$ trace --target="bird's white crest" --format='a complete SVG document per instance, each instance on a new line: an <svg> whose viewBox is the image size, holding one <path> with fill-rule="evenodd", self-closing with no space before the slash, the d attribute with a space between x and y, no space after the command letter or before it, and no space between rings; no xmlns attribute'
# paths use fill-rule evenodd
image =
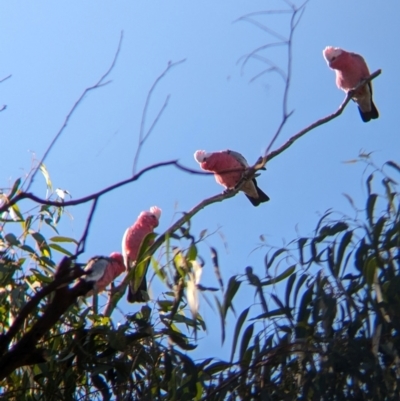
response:
<svg viewBox="0 0 400 401"><path fill-rule="evenodd" d="M339 56L343 51L342 49L333 47L331 46L327 46L323 51L323 55L326 61L328 62L332 61L332 59Z"/></svg>
<svg viewBox="0 0 400 401"><path fill-rule="evenodd" d="M152 206L150 209L150 213L152 213L159 221L161 214L162 210L158 207L156 206Z"/></svg>
<svg viewBox="0 0 400 401"><path fill-rule="evenodd" d="M205 159L211 155L211 153L207 153L206 151L202 150L198 150L194 153L194 157L195 159L198 163L202 163Z"/></svg>

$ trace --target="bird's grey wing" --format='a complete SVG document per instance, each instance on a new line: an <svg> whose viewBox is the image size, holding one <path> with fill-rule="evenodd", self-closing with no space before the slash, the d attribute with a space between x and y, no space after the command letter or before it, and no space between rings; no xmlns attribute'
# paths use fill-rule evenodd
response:
<svg viewBox="0 0 400 401"><path fill-rule="evenodd" d="M241 164L248 169L249 165L247 161L244 157L244 156L239 153L235 151L229 150L225 151L232 156Z"/></svg>
<svg viewBox="0 0 400 401"><path fill-rule="evenodd" d="M86 276L85 281L92 281L97 282L104 275L106 268L109 264L109 260L106 258L99 257L101 258L94 258L90 260L84 270L91 272Z"/></svg>

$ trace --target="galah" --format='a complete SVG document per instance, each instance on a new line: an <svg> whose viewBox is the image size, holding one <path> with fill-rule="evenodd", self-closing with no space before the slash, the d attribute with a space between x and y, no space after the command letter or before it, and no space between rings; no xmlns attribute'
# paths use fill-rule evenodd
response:
<svg viewBox="0 0 400 401"><path fill-rule="evenodd" d="M97 293L104 291L107 286L111 283L122 273L126 270L123 257L120 253L112 252L109 257L103 256L97 256L90 259L86 265L84 270L90 273L83 277L88 282L95 282L94 287Z"/></svg>
<svg viewBox="0 0 400 401"><path fill-rule="evenodd" d="M347 93L348 92L356 87L362 80L367 78L370 75L368 67L363 57L355 53L349 52L339 48L328 46L323 51L323 55L329 67L336 71L336 83L338 87ZM357 104L361 117L364 122L368 122L372 119L377 119L379 115L378 111L373 102L372 95L372 83L368 81L368 83L359 88L354 94L352 98Z"/></svg>
<svg viewBox="0 0 400 401"><path fill-rule="evenodd" d="M228 189L233 189L241 179L245 171L249 166L245 158L240 153L230 150L208 153L203 150L197 150L194 154L195 159L203 170L213 172L217 182ZM258 206L260 203L268 201L270 199L257 185L256 179L254 177L253 179L246 181L240 189L247 197L254 206Z"/></svg>
<svg viewBox="0 0 400 401"><path fill-rule="evenodd" d="M135 267L139 250L144 238L149 234L158 226L161 213L161 209L154 205L150 210L141 212L134 224L125 231L122 242L122 252L125 264L128 271ZM132 303L137 302L147 302L142 292L147 292L146 273L137 291L134 288L133 282L131 282L128 291L128 302Z"/></svg>

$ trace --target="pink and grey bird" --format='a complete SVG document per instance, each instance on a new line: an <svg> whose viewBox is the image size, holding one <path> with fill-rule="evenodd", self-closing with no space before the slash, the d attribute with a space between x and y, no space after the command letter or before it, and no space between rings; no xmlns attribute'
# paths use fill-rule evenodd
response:
<svg viewBox="0 0 400 401"><path fill-rule="evenodd" d="M195 159L203 170L213 172L216 180L218 183L228 189L233 189L241 179L244 173L249 166L245 158L240 153L230 150L208 153L203 150L197 150L194 154ZM269 201L269 198L257 185L256 179L254 178L244 183L240 190L244 192L247 197L254 206L258 206L260 203Z"/></svg>
<svg viewBox="0 0 400 401"><path fill-rule="evenodd" d="M154 228L158 226L161 213L161 209L154 205L150 210L141 212L134 224L125 231L122 242L122 252L125 264L129 272L129 270L135 267L140 246L147 235L153 232ZM147 302L142 292L147 292L146 273L137 291L134 290L133 283L130 283L128 291L128 301L132 303L137 302Z"/></svg>
<svg viewBox="0 0 400 401"><path fill-rule="evenodd" d="M329 67L336 71L336 83L338 87L347 93L348 92L356 87L362 80L367 78L370 75L368 67L363 57L355 53L349 52L339 48L328 46L323 51L323 55ZM372 119L377 119L379 115L378 111L373 102L372 93L372 83L368 81L368 83L359 88L354 94L352 98L357 104L361 117L364 122L368 122Z"/></svg>
<svg viewBox="0 0 400 401"><path fill-rule="evenodd" d="M105 290L106 287L110 284L122 273L126 270L124 263L123 257L120 253L112 252L109 257L101 256L97 256L90 259L86 265L84 270L90 273L85 276L85 281L94 282L94 289L99 293Z"/></svg>

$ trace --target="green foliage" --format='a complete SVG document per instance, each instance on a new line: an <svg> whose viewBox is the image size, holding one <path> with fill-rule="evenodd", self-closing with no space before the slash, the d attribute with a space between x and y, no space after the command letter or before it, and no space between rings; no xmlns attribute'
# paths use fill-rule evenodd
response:
<svg viewBox="0 0 400 401"><path fill-rule="evenodd" d="M265 257L265 278L258 273L263 269L244 268L244 274L229 277L225 290L219 268L217 252L213 247L211 257L220 289L199 285L199 244L207 237L204 229L197 237L191 231L190 222L166 238L159 260L146 254L153 237L143 243L139 263L143 264L142 274L148 266L165 286L165 292L116 325L113 318L95 312L85 299L77 300L38 341L27 363L17 368L2 381L0 393L3 399L34 400L78 399L85 400L100 399L215 400L237 399L248 400L318 400L323 399L342 400L400 399L400 339L399 335L400 307L400 197L394 179L380 170L366 179L367 197L363 211L355 209L354 218L328 211L318 222L313 235L298 238L284 248L270 250ZM14 215L8 211L1 215L0 252L0 322L5 335L34 295L51 285L57 275L55 268L62 254L73 255L77 241L56 232L63 213L62 206L39 206L27 214L14 204ZM198 361L190 357L198 342L197 333L207 329L193 299L212 291L221 326L222 343L228 338L232 339L230 361L219 360L210 355ZM28 333L44 313L57 289L48 293L25 318L23 324L6 349L1 347L4 336L0 338L0 373L2 357ZM238 309L236 299L241 291L254 291L256 304L252 300ZM10 190L7 200L22 190L21 181L17 180ZM227 319L236 318L232 331L228 331ZM387 162L397 174L400 170L395 162ZM46 170L46 180L49 191L50 178Z"/></svg>
<svg viewBox="0 0 400 401"><path fill-rule="evenodd" d="M167 258L158 261L145 255L154 237L148 236L140 248L137 276L141 279L149 262L168 289L157 301L144 306L135 314L125 316L125 322L116 327L113 319L97 313L82 299L75 302L44 335L37 339L36 348L26 351L32 354L32 361L26 361L1 381L0 394L3 399L110 399L114 397L125 399L129 397L165 398L169 394L177 399L199 399L203 393L202 376L199 372L210 362L197 364L185 354L197 347L193 342L193 333L207 329L200 313L188 313L186 294L186 284L191 281L194 292L210 290L206 288L197 289L197 270L202 268L197 261L197 240L190 232L190 221L168 240ZM12 205L13 215L8 208L0 215L2 227L0 238L0 322L5 336L0 337L0 376L3 370L8 353L14 349L14 345L21 343L47 312L58 287L52 291L32 308L29 306L32 300L55 281L58 273L56 267L62 254L69 256L74 255L78 241L58 233L58 226L64 211L61 201L60 206L37 205L20 214L18 204ZM3 199L3 206L19 191L23 191L19 178L8 194ZM49 174L44 167L40 171L44 174L50 201L52 198L52 185ZM19 330L13 332L14 324L21 314L23 323ZM176 243L182 246L182 251L176 247ZM21 225L17 231L15 223ZM205 237L204 230L199 236Z"/></svg>

